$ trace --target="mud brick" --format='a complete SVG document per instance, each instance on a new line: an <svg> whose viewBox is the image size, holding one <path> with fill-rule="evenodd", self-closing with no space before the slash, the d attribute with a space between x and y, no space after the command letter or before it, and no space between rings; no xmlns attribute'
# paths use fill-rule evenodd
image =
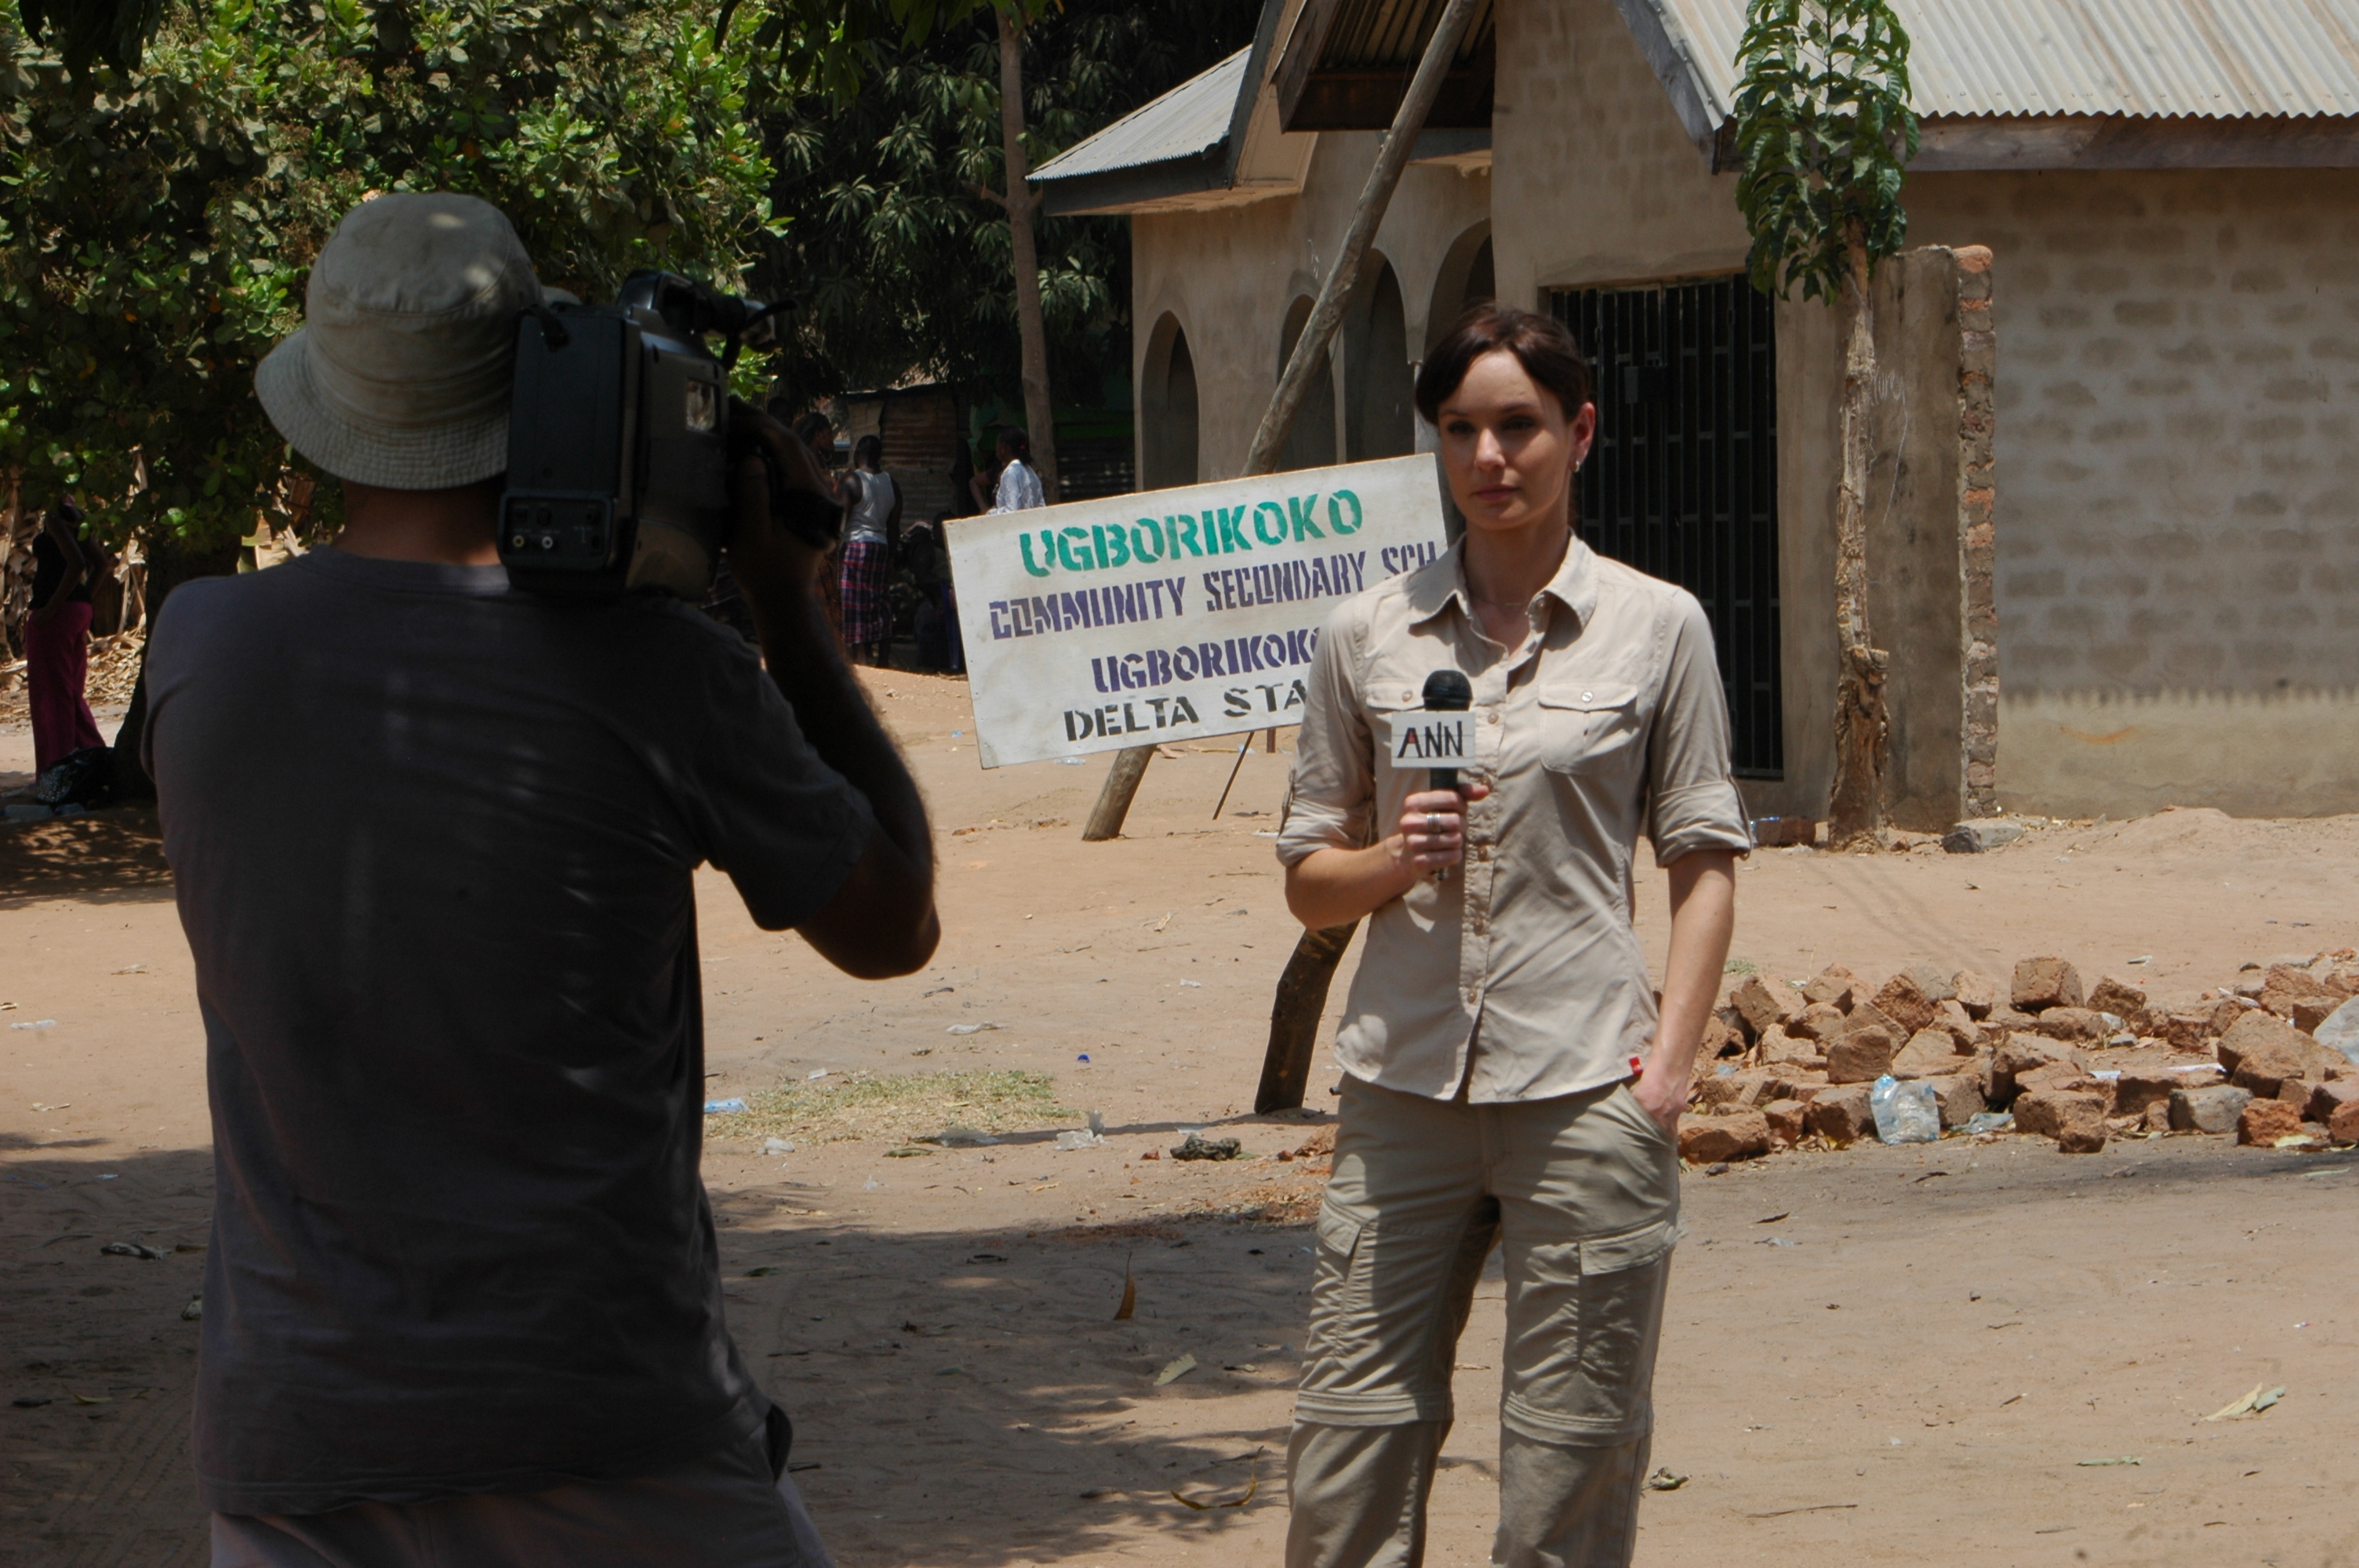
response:
<svg viewBox="0 0 2359 1568"><path fill-rule="evenodd" d="M2084 1005L2094 1011L2113 1013L2127 1021L2135 1018L2146 1008L2147 998L2144 989L2119 979L2108 977L2101 979L2086 999Z"/></svg>
<svg viewBox="0 0 2359 1568"><path fill-rule="evenodd" d="M1843 1023L1830 1039L1864 1028L1880 1028L1892 1036L1896 1044L1906 1040L1914 1032L1903 1028L1872 1001L1860 1000L1844 1016Z"/></svg>
<svg viewBox="0 0 2359 1568"><path fill-rule="evenodd" d="M2175 1130L2217 1134L2235 1131L2242 1108L2254 1098L2249 1090L2231 1086L2222 1085L2175 1090L2170 1098L2170 1126Z"/></svg>
<svg viewBox="0 0 2359 1568"><path fill-rule="evenodd" d="M1945 1031L1927 1027L1914 1034L1896 1054L1890 1070L1896 1077L1903 1079L1930 1078L1958 1072L1962 1064L1954 1038Z"/></svg>
<svg viewBox="0 0 2359 1568"><path fill-rule="evenodd" d="M2359 1080L2345 1079L2329 1083L2318 1084L2310 1087L2303 1112L2305 1119L2332 1125L2335 1113L2344 1106L2359 1102Z"/></svg>
<svg viewBox="0 0 2359 1568"><path fill-rule="evenodd" d="M1940 1002L1936 1007L1934 1019L1929 1026L1949 1032L1956 1041L1960 1053L1969 1053L1982 1043L1985 1032L1983 1025L1973 1019L1953 997Z"/></svg>
<svg viewBox="0 0 2359 1568"><path fill-rule="evenodd" d="M2236 1129L2238 1144L2267 1149L2274 1147L2278 1137L2300 1135L2304 1130L2300 1108L2277 1099L2256 1098L2245 1104L2239 1113Z"/></svg>
<svg viewBox="0 0 2359 1568"><path fill-rule="evenodd" d="M2095 1095L2104 1101L2107 1115L2114 1114L2114 1084L2093 1077L2077 1063L2067 1060L2050 1064L2017 1076L2017 1094L2038 1092L2082 1092Z"/></svg>
<svg viewBox="0 0 2359 1568"><path fill-rule="evenodd" d="M2212 1010L2180 1010L2168 1013L2154 1033L2176 1049L2190 1051L2201 1049L2220 1032L2213 1028Z"/></svg>
<svg viewBox="0 0 2359 1568"><path fill-rule="evenodd" d="M1927 995L1912 971L1904 971L1890 978L1874 996L1873 1004L1900 1027L1904 1036L1920 1031L1932 1022L1939 999Z"/></svg>
<svg viewBox="0 0 2359 1568"><path fill-rule="evenodd" d="M1788 1022L1785 1026L1788 1033L1814 1041L1822 1042L1843 1033L1845 1026L1846 1014L1831 1003L1812 1002L1799 1017Z"/></svg>
<svg viewBox="0 0 2359 1568"><path fill-rule="evenodd" d="M1869 1083L1890 1070L1897 1046L1892 1033L1885 1028L1872 1025L1847 1033L1827 1044L1827 1072L1831 1084Z"/></svg>
<svg viewBox="0 0 2359 1568"><path fill-rule="evenodd" d="M1801 1139L1807 1131L1806 1119L1807 1103L1798 1099L1780 1098L1767 1102L1762 1108L1774 1143L1788 1147Z"/></svg>
<svg viewBox="0 0 2359 1568"><path fill-rule="evenodd" d="M2001 999L2001 988L1995 979L1973 970L1961 970L1952 977L1954 999L1972 1019L1978 1021L1985 1020Z"/></svg>
<svg viewBox="0 0 2359 1568"><path fill-rule="evenodd" d="M2294 1000L2288 1012L2280 1014L2288 1018L2296 1029L2303 1033L2314 1034L2320 1024L2341 1006L2345 999L2323 994Z"/></svg>
<svg viewBox="0 0 2359 1568"><path fill-rule="evenodd" d="M1986 1104L1979 1081L1972 1076L1955 1074L1925 1079L1932 1089L1940 1107L1941 1124L1946 1129L1962 1126L1974 1115L1984 1111Z"/></svg>
<svg viewBox="0 0 2359 1568"><path fill-rule="evenodd" d="M1728 1074L1716 1073L1707 1076L1698 1085L1693 1098L1696 1103L1706 1108L1725 1105L1750 1108L1760 1100L1770 1076L1761 1071L1741 1071Z"/></svg>
<svg viewBox="0 0 2359 1568"><path fill-rule="evenodd" d="M1782 1026L1773 1025L1763 1032L1757 1044L1761 1061L1766 1065L1792 1063L1818 1063L1823 1060L1820 1044L1814 1039L1791 1035Z"/></svg>
<svg viewBox="0 0 2359 1568"><path fill-rule="evenodd" d="M2013 1108L2017 1131L2056 1139L2060 1148L2069 1152L2089 1152L2103 1149L2106 1134L2105 1118L2110 1108L2105 1098L2093 1092L2060 1089L2032 1089L2018 1096Z"/></svg>
<svg viewBox="0 0 2359 1568"><path fill-rule="evenodd" d="M2046 1037L2066 1041L2094 1044L2104 1042L2111 1034L2111 1027L2101 1011L2074 1006L2058 1006L2045 1010L2037 1015L2032 1026L2034 1032Z"/></svg>
<svg viewBox="0 0 2359 1568"><path fill-rule="evenodd" d="M1770 1148L1770 1126L1767 1117L1760 1110L1740 1109L1730 1114L1681 1119L1678 1137L1680 1158L1691 1163L1711 1163L1749 1158L1767 1153Z"/></svg>
<svg viewBox="0 0 2359 1568"><path fill-rule="evenodd" d="M1800 1016L1809 1004L1799 989L1774 976L1756 975L1748 978L1731 993L1730 1004L1741 1015L1748 1038L1756 1038L1767 1031Z"/></svg>
<svg viewBox="0 0 2359 1568"><path fill-rule="evenodd" d="M1874 1126L1869 1088L1864 1084L1833 1087L1821 1091L1810 1101L1805 1121L1809 1129L1840 1146L1854 1142L1867 1135Z"/></svg>
<svg viewBox="0 0 2359 1568"><path fill-rule="evenodd" d="M1832 964L1801 988L1807 1001L1831 1005L1841 1011L1848 1011L1856 998L1864 995L1864 987L1857 976L1841 964Z"/></svg>
<svg viewBox="0 0 2359 1568"><path fill-rule="evenodd" d="M2020 960L2014 968L2010 995L2011 1004L2018 1011L2035 1015L2048 1009L2060 1006L2078 1008L2084 1005L2084 994L2078 972L2070 963L2057 957L2038 957Z"/></svg>
<svg viewBox="0 0 2359 1568"><path fill-rule="evenodd" d="M2274 1093L2275 1081L2286 1076L2306 1076L2320 1083L2330 1079L2330 1069L2343 1063L2341 1054L2280 1020L2261 1011L2245 1013L2221 1038L2216 1048L2218 1059L2234 1080L2266 1095ZM2266 1064L2256 1065L2255 1077L2267 1077L2270 1086L2265 1089L2239 1076L2249 1059L2266 1051Z"/></svg>
<svg viewBox="0 0 2359 1568"><path fill-rule="evenodd" d="M2056 1043L2025 1033L2009 1034L1995 1047L1990 1068L1989 1097L1995 1104L2005 1105L2016 1095L2020 1078L2034 1070L2070 1059L2063 1047Z"/></svg>
<svg viewBox="0 0 2359 1568"><path fill-rule="evenodd" d="M2359 1101L2343 1103L2335 1109L2327 1123L2330 1137L2339 1142L2359 1142Z"/></svg>
<svg viewBox="0 0 2359 1568"><path fill-rule="evenodd" d="M2117 1114L2143 1114L2158 1104L2167 1108L2172 1091L2187 1086L2188 1076L2174 1072L2167 1065L2150 1062L2124 1065L2121 1077L2114 1084L2114 1108Z"/></svg>

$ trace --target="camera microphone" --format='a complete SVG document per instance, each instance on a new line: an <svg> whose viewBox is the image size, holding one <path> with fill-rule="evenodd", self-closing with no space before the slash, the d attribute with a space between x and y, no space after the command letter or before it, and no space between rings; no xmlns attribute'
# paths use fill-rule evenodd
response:
<svg viewBox="0 0 2359 1568"><path fill-rule="evenodd" d="M1427 711L1464 712L1471 708L1473 693L1470 681L1464 674L1455 669L1440 669L1429 674L1422 689L1423 705ZM1434 790L1457 790L1459 769L1435 767L1430 770L1430 787Z"/></svg>

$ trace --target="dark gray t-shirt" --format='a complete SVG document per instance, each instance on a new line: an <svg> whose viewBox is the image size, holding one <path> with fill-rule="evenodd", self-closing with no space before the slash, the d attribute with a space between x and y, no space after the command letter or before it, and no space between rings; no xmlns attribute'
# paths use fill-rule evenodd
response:
<svg viewBox="0 0 2359 1568"><path fill-rule="evenodd" d="M712 1217L699 1174L703 1056L692 870L706 860L726 871L761 926L791 927L827 903L870 838L867 804L809 747L781 696L735 634L669 600L567 606L508 590L504 570L371 560L324 550L255 575L190 582L173 593L149 646L147 745L206 1028L217 1181L194 1433L201 1498L216 1512L298 1513L632 1475L758 1433L769 1410L726 1335Z"/></svg>

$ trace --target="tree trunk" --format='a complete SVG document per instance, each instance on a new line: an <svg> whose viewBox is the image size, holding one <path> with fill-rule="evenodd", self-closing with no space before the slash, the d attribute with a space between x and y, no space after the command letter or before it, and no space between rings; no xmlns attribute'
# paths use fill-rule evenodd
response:
<svg viewBox="0 0 2359 1568"><path fill-rule="evenodd" d="M1872 298L1864 243L1855 221L1850 233L1850 322L1841 406L1842 470L1837 514L1836 605L1840 665L1834 727L1835 771L1829 808L1830 849L1876 848L1883 821L1889 729L1884 691L1888 655L1875 644L1869 619L1865 495L1870 460L1870 411L1875 367Z"/></svg>
<svg viewBox="0 0 2359 1568"><path fill-rule="evenodd" d="M997 10L1002 97L1001 113L1006 164L1006 204L1010 226L1012 257L1021 348L1021 376L1032 457L1048 503L1055 504L1060 498L1054 428L1033 219L1040 200L1029 188L1023 144L1024 113L1020 30L1006 9Z"/></svg>

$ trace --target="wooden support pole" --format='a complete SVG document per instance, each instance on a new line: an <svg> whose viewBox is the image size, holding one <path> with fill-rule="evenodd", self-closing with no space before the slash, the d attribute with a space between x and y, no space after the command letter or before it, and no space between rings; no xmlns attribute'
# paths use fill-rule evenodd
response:
<svg viewBox="0 0 2359 1568"><path fill-rule="evenodd" d="M1119 838L1129 808L1154 749L1152 745L1127 748L1118 752L1082 835L1084 842L1098 842Z"/></svg>
<svg viewBox="0 0 2359 1568"><path fill-rule="evenodd" d="M1473 14L1475 0L1450 0L1435 27L1364 184L1342 247L1329 271L1310 315L1296 342L1252 443L1242 473L1249 477L1271 472L1316 375L1326 366L1329 346L1356 288L1366 254ZM1151 746L1122 751L1107 779L1083 837L1087 842L1116 838L1152 752Z"/></svg>
<svg viewBox="0 0 2359 1568"><path fill-rule="evenodd" d="M1255 1105L1256 1115L1299 1108L1304 1104L1319 1025L1336 968L1359 923L1355 922L1330 928L1306 931L1282 973L1273 1002L1270 1036Z"/></svg>
<svg viewBox="0 0 2359 1568"><path fill-rule="evenodd" d="M1364 259L1473 10L1473 0L1450 0L1435 28L1372 168L1345 237L1247 455L1246 474L1270 472L1359 280ZM1302 1107L1319 1029L1332 979L1358 922L1304 933L1279 981L1256 1108L1257 1115Z"/></svg>

